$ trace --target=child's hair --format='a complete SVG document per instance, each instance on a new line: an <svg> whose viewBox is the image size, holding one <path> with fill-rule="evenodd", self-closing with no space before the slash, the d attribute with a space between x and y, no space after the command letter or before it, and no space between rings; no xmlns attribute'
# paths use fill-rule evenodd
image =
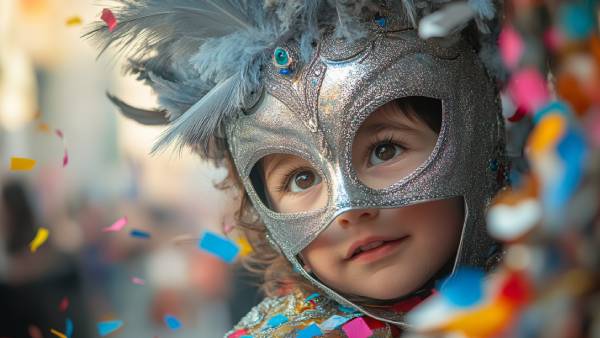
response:
<svg viewBox="0 0 600 338"><path fill-rule="evenodd" d="M295 287L309 293L317 291L314 286L298 273L294 272L292 264L270 244L266 237L266 228L251 203L249 198L233 165L231 158L227 158L223 163L229 171L227 178L216 186L221 189L237 188L241 193L239 207L235 215L236 226L245 236L254 251L241 261L245 268L254 273L261 275L262 279L261 290L268 296L279 296L287 293ZM440 100L425 97L416 96L398 99L394 101L400 109L408 118L423 121L430 129L439 134L441 127L442 115L442 108Z"/></svg>

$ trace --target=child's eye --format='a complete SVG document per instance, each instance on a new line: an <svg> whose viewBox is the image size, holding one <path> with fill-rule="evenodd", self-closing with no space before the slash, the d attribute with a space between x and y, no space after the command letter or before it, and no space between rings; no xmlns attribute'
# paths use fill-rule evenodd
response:
<svg viewBox="0 0 600 338"><path fill-rule="evenodd" d="M320 183L321 179L319 175L315 174L315 172L311 170L302 170L291 174L287 181L288 191L295 193L301 192L306 190Z"/></svg>
<svg viewBox="0 0 600 338"><path fill-rule="evenodd" d="M370 153L368 166L374 166L386 162L398 156L404 152L405 148L399 145L393 143L389 142L380 143L374 146Z"/></svg>

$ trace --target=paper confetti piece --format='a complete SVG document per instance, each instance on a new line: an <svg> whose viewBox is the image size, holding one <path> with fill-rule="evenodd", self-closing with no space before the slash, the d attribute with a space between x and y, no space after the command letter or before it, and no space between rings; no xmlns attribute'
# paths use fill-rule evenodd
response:
<svg viewBox="0 0 600 338"><path fill-rule="evenodd" d="M465 267L461 267L454 273L443 281L440 290L440 294L452 304L459 307L470 307L478 303L484 296L483 291L484 275L483 271L475 268Z"/></svg>
<svg viewBox="0 0 600 338"><path fill-rule="evenodd" d="M248 333L247 329L240 329L233 332L233 333L227 336L227 338L235 338L248 337L246 334Z"/></svg>
<svg viewBox="0 0 600 338"><path fill-rule="evenodd" d="M325 321L318 325L320 326L322 330L327 331L333 330L350 320L350 318L345 317L337 315L333 315L330 317Z"/></svg>
<svg viewBox="0 0 600 338"><path fill-rule="evenodd" d="M50 332L55 335L61 338L67 338L67 336L60 332L54 329L50 329Z"/></svg>
<svg viewBox="0 0 600 338"><path fill-rule="evenodd" d="M342 326L342 330L347 334L348 338L365 338L370 337L373 333L362 317L358 317L347 323Z"/></svg>
<svg viewBox="0 0 600 338"><path fill-rule="evenodd" d="M69 299L66 297L64 297L61 301L59 306L59 310L62 312L64 312L68 309L69 303Z"/></svg>
<svg viewBox="0 0 600 338"><path fill-rule="evenodd" d="M310 325L299 331L298 332L296 337L299 338L310 338L322 335L323 333L317 324L313 323L310 324Z"/></svg>
<svg viewBox="0 0 600 338"><path fill-rule="evenodd" d="M525 68L512 76L508 85L509 91L516 105L525 109L530 112L534 112L547 103L550 97L545 80L541 73L536 68Z"/></svg>
<svg viewBox="0 0 600 338"><path fill-rule="evenodd" d="M32 170L36 164L36 160L28 158L18 157L11 157L11 159L10 170L17 171L25 171Z"/></svg>
<svg viewBox="0 0 600 338"><path fill-rule="evenodd" d="M314 293L310 295L305 298L305 302L308 302L319 297L321 295L318 293Z"/></svg>
<svg viewBox="0 0 600 338"><path fill-rule="evenodd" d="M179 329L183 326L182 325L178 319L174 316L170 315L165 315L164 317L164 321L168 328L174 331Z"/></svg>
<svg viewBox="0 0 600 338"><path fill-rule="evenodd" d="M117 25L117 21L114 15L110 9L105 8L102 12L101 19L107 24L109 31L109 32L113 32Z"/></svg>
<svg viewBox="0 0 600 338"><path fill-rule="evenodd" d="M68 152L67 151L66 142L64 137L64 133L59 129L56 129L55 132L56 135L60 138L63 145L64 152L63 155L63 167L64 167L68 164L69 160Z"/></svg>
<svg viewBox="0 0 600 338"><path fill-rule="evenodd" d="M41 227L40 227L37 232L35 237L30 244L30 248L31 252L36 252L36 251L47 239L49 235L49 231L47 228Z"/></svg>
<svg viewBox="0 0 600 338"><path fill-rule="evenodd" d="M109 227L103 229L102 231L105 232L117 232L123 229L128 222L128 218L125 216L123 217L122 217L116 221Z"/></svg>
<svg viewBox="0 0 600 338"><path fill-rule="evenodd" d="M344 305L340 305L342 304L338 305L338 309L343 312L348 313L355 313L359 311L352 307L343 306Z"/></svg>
<svg viewBox="0 0 600 338"><path fill-rule="evenodd" d="M238 246L240 250L240 256L244 257L251 253L253 251L251 246L248 241L245 237L240 237L242 238L239 238L235 241Z"/></svg>
<svg viewBox="0 0 600 338"><path fill-rule="evenodd" d="M49 125L46 123L39 123L37 127L40 132L49 133L50 131Z"/></svg>
<svg viewBox="0 0 600 338"><path fill-rule="evenodd" d="M131 277L131 280L133 284L140 285L145 285L145 281L144 280L137 277Z"/></svg>
<svg viewBox="0 0 600 338"><path fill-rule="evenodd" d="M208 252L220 258L226 262L231 263L234 261L240 250L238 246L232 241L209 231L204 233L199 241L199 248Z"/></svg>
<svg viewBox="0 0 600 338"><path fill-rule="evenodd" d="M285 315L281 314L277 314L269 319L267 323L266 328L272 328L277 327L287 322L288 322L288 318Z"/></svg>
<svg viewBox="0 0 600 338"><path fill-rule="evenodd" d="M500 34L498 39L498 43L500 48L500 53L505 65L510 69L514 69L517 65L520 60L524 50L525 46L519 34L515 29L510 26L505 26L502 30Z"/></svg>
<svg viewBox="0 0 600 338"><path fill-rule="evenodd" d="M140 230L135 229L130 232L130 235L133 237L144 239L148 239L151 237L150 233Z"/></svg>
<svg viewBox="0 0 600 338"><path fill-rule="evenodd" d="M28 332L31 338L43 338L42 332L41 331L38 327L34 325L30 325L28 328Z"/></svg>
<svg viewBox="0 0 600 338"><path fill-rule="evenodd" d="M123 321L121 320L116 320L112 321L108 321L102 322L97 323L97 328L100 335L101 336L105 336L114 332L123 326Z"/></svg>
<svg viewBox="0 0 600 338"><path fill-rule="evenodd" d="M78 16L74 16L69 18L66 21L66 25L69 26L75 26L83 24L81 18Z"/></svg>
<svg viewBox="0 0 600 338"><path fill-rule="evenodd" d="M68 337L66 338L71 338L73 334L74 328L74 326L72 321L69 317L68 319L67 317L65 327L66 325L65 331L65 335Z"/></svg>

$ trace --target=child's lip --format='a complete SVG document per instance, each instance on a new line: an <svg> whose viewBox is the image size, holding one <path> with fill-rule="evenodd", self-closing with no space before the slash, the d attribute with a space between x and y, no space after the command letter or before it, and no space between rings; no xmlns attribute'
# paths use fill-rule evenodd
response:
<svg viewBox="0 0 600 338"><path fill-rule="evenodd" d="M393 241L406 238L409 235L403 235L405 236L394 237L372 236L366 238L362 240L356 241L350 246L344 258L345 260L349 260L353 257L355 252L357 251L359 247L367 245L371 243L381 241L386 242Z"/></svg>

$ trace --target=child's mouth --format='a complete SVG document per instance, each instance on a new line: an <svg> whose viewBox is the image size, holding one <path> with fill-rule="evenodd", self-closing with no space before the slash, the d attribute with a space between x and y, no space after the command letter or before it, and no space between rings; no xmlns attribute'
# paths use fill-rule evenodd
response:
<svg viewBox="0 0 600 338"><path fill-rule="evenodd" d="M383 258L387 256L395 250L408 236L405 236L400 238L392 240L382 240L372 241L364 245L357 247L349 258L346 258L350 261L371 262Z"/></svg>

